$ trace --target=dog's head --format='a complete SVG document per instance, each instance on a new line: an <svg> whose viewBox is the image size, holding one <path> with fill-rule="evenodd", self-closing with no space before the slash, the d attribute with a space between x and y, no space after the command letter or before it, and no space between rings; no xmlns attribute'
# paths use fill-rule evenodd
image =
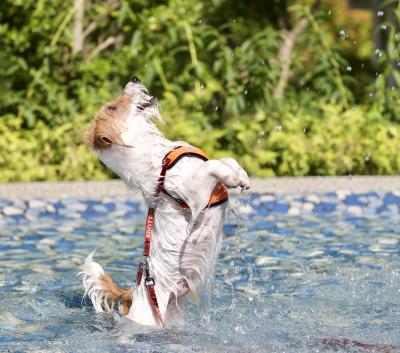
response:
<svg viewBox="0 0 400 353"><path fill-rule="evenodd" d="M134 77L125 87L119 97L112 101L103 105L97 113L86 135L86 143L97 152L103 151L115 146L130 148L135 147L135 141L148 132L155 132L155 127L151 120L155 117L160 118L158 109L157 98L149 95L144 85L140 82L138 78Z"/></svg>

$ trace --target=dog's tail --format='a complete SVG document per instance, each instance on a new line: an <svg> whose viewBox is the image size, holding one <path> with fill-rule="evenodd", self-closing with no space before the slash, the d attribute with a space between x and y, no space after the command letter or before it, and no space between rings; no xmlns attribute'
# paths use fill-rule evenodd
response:
<svg viewBox="0 0 400 353"><path fill-rule="evenodd" d="M128 314L132 302L133 290L130 288L121 289L113 281L110 275L106 274L101 266L93 260L93 251L86 259L82 267L82 271L78 274L82 279L85 291L84 296L88 296L91 300L96 312L111 312L118 301L119 303L119 310L122 315Z"/></svg>

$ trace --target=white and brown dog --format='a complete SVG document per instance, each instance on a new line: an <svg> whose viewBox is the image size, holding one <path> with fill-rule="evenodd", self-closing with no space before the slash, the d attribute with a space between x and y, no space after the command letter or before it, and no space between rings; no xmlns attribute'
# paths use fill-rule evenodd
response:
<svg viewBox="0 0 400 353"><path fill-rule="evenodd" d="M249 180L247 174L234 159L208 160L189 154L175 162L165 175L162 192L155 194L159 184L164 157L179 146L190 146L184 142L173 142L164 138L153 122L154 117L161 120L156 98L149 96L145 87L137 78L133 78L126 86L120 96L115 100L102 106L88 131L87 142L94 150L105 165L112 169L130 188L140 190L148 206L156 208L151 236L151 246L149 255L146 260L147 270L154 279L154 288L157 307L155 311L150 292L146 288L146 280L140 281L135 289L120 289L94 260L91 255L86 259L81 272L85 292L90 298L97 312L112 311L115 303L119 302L119 313L140 324L160 326L172 321L181 311L184 298L189 292L197 293L201 285L209 289L221 243L221 237L227 202L219 202L208 208L210 197L218 184L231 188L249 188Z"/></svg>

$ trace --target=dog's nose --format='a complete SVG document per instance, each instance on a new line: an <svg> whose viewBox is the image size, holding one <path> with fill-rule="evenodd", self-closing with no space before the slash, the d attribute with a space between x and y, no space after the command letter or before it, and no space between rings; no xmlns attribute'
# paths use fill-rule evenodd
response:
<svg viewBox="0 0 400 353"><path fill-rule="evenodd" d="M140 81L138 77L134 76L135 77L132 77L130 81L134 83L140 83Z"/></svg>

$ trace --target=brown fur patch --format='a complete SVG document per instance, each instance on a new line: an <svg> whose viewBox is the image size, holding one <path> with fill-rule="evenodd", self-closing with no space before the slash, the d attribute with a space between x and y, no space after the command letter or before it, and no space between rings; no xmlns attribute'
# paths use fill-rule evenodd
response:
<svg viewBox="0 0 400 353"><path fill-rule="evenodd" d="M109 148L114 144L127 147L131 147L126 145L125 145L121 137L122 133L127 130L126 123L126 119L129 112L130 102L130 97L123 94L115 100L111 102L104 104L97 113L91 125L86 134L85 142L91 147L95 149L100 149L100 150Z"/></svg>
<svg viewBox="0 0 400 353"><path fill-rule="evenodd" d="M102 284L102 289L103 299L102 297L103 307L106 309L110 308L112 311L114 307L117 302L120 302L119 309L121 315L127 315L132 304L132 300L133 290L130 288L125 288L123 289L117 286L113 281L110 275L105 273L100 276L100 280ZM111 299L111 306L108 304Z"/></svg>

